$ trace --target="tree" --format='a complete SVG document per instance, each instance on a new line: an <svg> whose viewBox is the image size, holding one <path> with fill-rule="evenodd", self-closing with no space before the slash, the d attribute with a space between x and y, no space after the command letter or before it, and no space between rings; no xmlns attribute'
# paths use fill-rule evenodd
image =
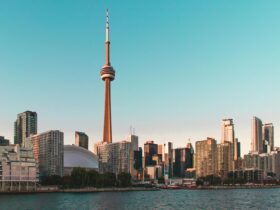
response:
<svg viewBox="0 0 280 210"><path fill-rule="evenodd" d="M209 183L211 185L220 185L222 181L220 177L213 175L207 175L204 180L205 181Z"/></svg>
<svg viewBox="0 0 280 210"><path fill-rule="evenodd" d="M62 178L58 175L52 175L50 176L45 176L41 178L41 184L44 185L62 185L63 183Z"/></svg>
<svg viewBox="0 0 280 210"><path fill-rule="evenodd" d="M162 176L158 178L158 183L160 184L164 184L165 182L165 180L163 176Z"/></svg>
<svg viewBox="0 0 280 210"><path fill-rule="evenodd" d="M225 179L223 183L223 184L230 185L228 184L233 184L234 182L233 178L232 178L228 177L230 178Z"/></svg>
<svg viewBox="0 0 280 210"><path fill-rule="evenodd" d="M88 172L87 170L87 186L96 187L98 186L99 177L100 175L97 171L93 170L89 170Z"/></svg>
<svg viewBox="0 0 280 210"><path fill-rule="evenodd" d="M197 186L202 185L204 185L204 183L208 183L210 185L220 185L222 181L220 177L213 175L208 175L205 177L200 177L196 180L196 184Z"/></svg>
<svg viewBox="0 0 280 210"><path fill-rule="evenodd" d="M100 175L99 177L101 177L102 182L103 180L102 186L105 187L115 187L117 182L116 177L116 175L115 174L110 172L106 172L106 173Z"/></svg>
<svg viewBox="0 0 280 210"><path fill-rule="evenodd" d="M65 176L62 178L63 182L63 186L66 188L71 188L73 184L73 182L72 177L68 175L69 176Z"/></svg>
<svg viewBox="0 0 280 210"><path fill-rule="evenodd" d="M72 180L73 182L73 186L76 187L85 187L87 182L87 174L86 169L78 167L77 168L73 168L72 172L71 173Z"/></svg>
<svg viewBox="0 0 280 210"><path fill-rule="evenodd" d="M131 186L131 174L129 173L128 173L123 172L119 173L117 177L118 179L118 186L123 187L127 187Z"/></svg>
<svg viewBox="0 0 280 210"><path fill-rule="evenodd" d="M204 183L204 177L199 177L196 181L196 185L198 186L202 186Z"/></svg>
<svg viewBox="0 0 280 210"><path fill-rule="evenodd" d="M241 184L245 184L246 182L245 178L241 177L239 177L238 179L237 177L236 183Z"/></svg>

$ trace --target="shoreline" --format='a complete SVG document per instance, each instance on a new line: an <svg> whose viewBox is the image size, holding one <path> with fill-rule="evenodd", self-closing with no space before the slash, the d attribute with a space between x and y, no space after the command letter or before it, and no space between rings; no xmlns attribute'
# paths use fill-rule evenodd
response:
<svg viewBox="0 0 280 210"><path fill-rule="evenodd" d="M206 186L194 188L184 188L172 189L152 188L139 187L119 188L92 188L72 189L50 189L46 190L26 191L20 191L22 192L16 191L4 192L0 192L0 195L8 195L15 194L13 195L26 194L35 194L56 193L90 193L111 192L123 192L144 191L154 191L175 190L225 190L246 189L273 189L280 188L280 185L274 185L270 186L264 185L250 185L248 186Z"/></svg>
<svg viewBox="0 0 280 210"><path fill-rule="evenodd" d="M201 190L222 190L239 189L271 189L280 188L280 185L242 185L238 186L205 186L196 188L196 189Z"/></svg>
<svg viewBox="0 0 280 210"><path fill-rule="evenodd" d="M158 191L161 189L155 188L148 188L134 187L131 187L127 188L91 188L73 189L58 189L40 190L41 189L34 191L12 191L0 192L0 195L11 194L33 194L52 193L90 193L109 192L120 192L139 191Z"/></svg>

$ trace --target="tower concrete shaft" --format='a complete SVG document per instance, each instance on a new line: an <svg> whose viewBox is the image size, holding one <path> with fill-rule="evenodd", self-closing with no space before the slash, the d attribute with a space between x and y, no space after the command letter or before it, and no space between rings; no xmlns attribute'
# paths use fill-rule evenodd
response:
<svg viewBox="0 0 280 210"><path fill-rule="evenodd" d="M112 131L111 110L111 81L113 81L115 77L115 72L113 68L110 63L110 51L109 30L109 20L108 11L107 9L106 24L106 39L105 43L106 55L105 64L102 68L100 73L101 77L105 84L105 93L104 114L104 119L103 138L102 142L112 143Z"/></svg>
<svg viewBox="0 0 280 210"><path fill-rule="evenodd" d="M112 143L112 130L111 113L111 82L109 78L107 78L104 80L105 86L105 95L104 118L103 138L103 142Z"/></svg>

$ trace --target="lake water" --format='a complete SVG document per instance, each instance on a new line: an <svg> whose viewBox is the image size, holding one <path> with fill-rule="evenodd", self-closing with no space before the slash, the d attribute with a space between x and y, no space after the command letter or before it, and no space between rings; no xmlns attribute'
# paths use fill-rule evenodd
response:
<svg viewBox="0 0 280 210"><path fill-rule="evenodd" d="M232 190L163 190L159 191L125 192L87 193L61 193L39 194L13 195L0 195L0 210L37 210L41 209L46 210L54 210L58 209L75 210L116 209L124 210L129 209L133 210L142 209L146 210L151 209L207 209L259 209L263 210L268 209L280 209L280 189L234 189Z"/></svg>

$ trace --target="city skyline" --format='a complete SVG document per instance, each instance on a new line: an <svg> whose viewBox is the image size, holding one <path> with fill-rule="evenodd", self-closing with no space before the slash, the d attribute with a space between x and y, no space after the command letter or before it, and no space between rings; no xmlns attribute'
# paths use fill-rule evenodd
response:
<svg viewBox="0 0 280 210"><path fill-rule="evenodd" d="M191 1L187 3L155 5L151 2L151 8L147 8L147 16L152 19L138 19L144 10L140 5L139 11L132 13L129 9L133 4L127 4L127 13L121 14L121 8L111 1L110 8L112 19L113 36L112 53L113 61L120 72L118 81L114 83L113 106L114 141L122 140L128 135L130 126L134 127L142 145L148 138L158 143L172 141L176 147L186 145L189 137L193 143L209 136L220 142L220 121L225 118L234 118L235 136L241 143L242 155L250 151L251 135L251 118L256 115L265 123L273 122L275 129L275 146L280 145L278 130L279 120L279 100L270 101L271 95L276 95L279 88L277 81L279 63L275 63L279 51L271 38L279 36L279 31L266 25L275 23L272 19L276 14L270 11L265 18L257 16L257 11L264 11L269 5L254 4L251 15L236 7L231 13L238 18L246 17L240 27L235 25L235 21L218 9L218 13L213 15L216 8L212 5L199 5ZM26 13L21 10L17 17L22 16L16 28L10 16L18 10L10 3L3 3L3 8L13 8L11 14L0 10L4 32L0 36L0 43L4 49L0 54L0 71L4 78L1 88L4 93L2 97L6 103L1 109L1 135L13 141L13 121L18 113L28 110L36 111L38 115L38 133L53 129L59 129L65 133L65 144L74 144L74 132L79 129L89 134L90 150L95 142L102 140L103 96L103 85L98 77L98 72L103 60L104 11L107 6L103 2L95 8L93 3L86 1L81 3L66 3L69 7L64 17L60 12L62 4L55 9L45 3L28 4L24 7L31 13ZM246 28L251 20L258 26L248 34ZM169 7L176 9L169 16L163 15ZM217 25L222 23L226 37L222 36ZM31 31L29 26L34 26L35 39L30 39ZM192 14L185 14L181 6L187 10L193 8ZM145 23L147 27L141 36L137 36ZM47 19L50 11L54 12L55 18ZM225 20L217 20L217 15L225 15ZM165 24L175 30L165 31ZM262 29L270 29L271 33L265 34ZM205 27L210 20L213 28ZM249 1L241 5L249 8ZM76 4L80 5L81 11L75 8ZM205 13L196 14L201 8ZM233 6L231 2L222 6ZM214 16L208 20L206 14ZM38 20L31 19L38 14ZM269 75L264 73L270 67ZM273 57L269 57L269 52L273 52ZM73 31L72 26L80 27ZM141 23L140 30L136 25ZM260 103L259 97L265 101ZM201 23L203 27L196 26ZM204 31L206 35L200 35ZM157 40L160 35L161 41Z"/></svg>

